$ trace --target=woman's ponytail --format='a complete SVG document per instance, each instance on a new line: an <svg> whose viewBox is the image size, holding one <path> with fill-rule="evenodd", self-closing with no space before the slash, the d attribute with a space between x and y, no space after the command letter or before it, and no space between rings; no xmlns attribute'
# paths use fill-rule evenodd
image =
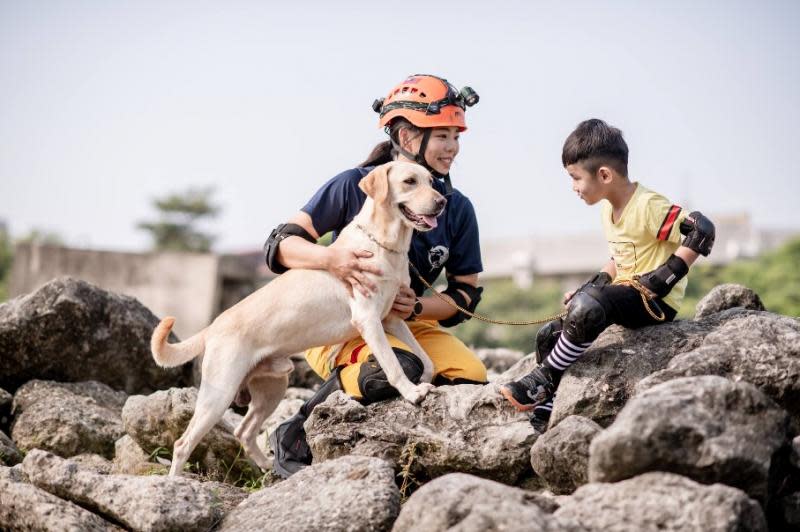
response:
<svg viewBox="0 0 800 532"><path fill-rule="evenodd" d="M376 166L390 162L395 159L396 153L391 141L385 141L375 146L365 161L358 166L363 167ZM409 129L414 134L421 133L422 130L403 118L395 118L389 126L389 134L390 138L399 143L399 130L403 128Z"/></svg>

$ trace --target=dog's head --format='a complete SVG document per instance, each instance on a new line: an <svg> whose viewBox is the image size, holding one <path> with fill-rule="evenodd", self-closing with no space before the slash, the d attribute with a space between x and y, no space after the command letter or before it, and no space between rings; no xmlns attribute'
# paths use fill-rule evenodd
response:
<svg viewBox="0 0 800 532"><path fill-rule="evenodd" d="M359 186L374 202L376 213L384 213L391 217L398 217L408 226L419 231L429 231L437 226L436 218L442 213L447 202L445 198L432 187L433 176L422 166L412 163L395 161L377 167L360 181Z"/></svg>

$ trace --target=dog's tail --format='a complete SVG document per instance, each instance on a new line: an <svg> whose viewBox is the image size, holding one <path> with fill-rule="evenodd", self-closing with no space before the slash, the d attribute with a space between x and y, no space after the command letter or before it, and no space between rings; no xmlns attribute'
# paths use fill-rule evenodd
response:
<svg viewBox="0 0 800 532"><path fill-rule="evenodd" d="M162 367L172 367L180 365L193 359L202 354L205 349L205 329L186 340L176 344L170 344L166 341L175 322L175 317L164 317L153 332L151 339L151 349L153 357L157 364Z"/></svg>

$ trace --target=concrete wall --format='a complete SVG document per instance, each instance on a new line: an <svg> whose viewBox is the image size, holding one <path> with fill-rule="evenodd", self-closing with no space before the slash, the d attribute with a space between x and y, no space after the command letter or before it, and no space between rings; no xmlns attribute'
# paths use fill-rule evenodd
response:
<svg viewBox="0 0 800 532"><path fill-rule="evenodd" d="M73 249L50 245L18 244L15 249L9 289L9 297L30 293L54 278L62 276L69 276L87 281L104 289L134 297L159 317L171 315L176 317L175 332L183 340L208 325L220 310L223 279L220 273L222 258L212 254L166 252L146 254Z"/></svg>

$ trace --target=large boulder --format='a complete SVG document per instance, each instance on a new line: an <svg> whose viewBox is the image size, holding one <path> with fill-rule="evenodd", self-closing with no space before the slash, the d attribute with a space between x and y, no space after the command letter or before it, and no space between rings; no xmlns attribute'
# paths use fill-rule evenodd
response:
<svg viewBox="0 0 800 532"><path fill-rule="evenodd" d="M546 432L536 440L531 450L531 462L533 469L547 484L552 491L557 494L566 494L571 493L578 487L588 482L588 473L589 451L592 439L602 431L602 427L590 420L579 416L569 416L551 430Z"/></svg>
<svg viewBox="0 0 800 532"><path fill-rule="evenodd" d="M699 320L683 320L632 330L617 326L612 326L605 330L579 360L568 369L561 381L555 403L550 425L554 426L571 414L586 417L605 427L611 424L619 411L633 394L639 381L655 372L666 368L671 360L679 354L689 352L703 345L708 335L728 323L740 325L750 317L764 315L765 313L737 308L713 314ZM765 314L775 320L783 319L775 314Z"/></svg>
<svg viewBox="0 0 800 532"><path fill-rule="evenodd" d="M612 425L591 441L589 464L589 479L594 482L614 482L652 471L674 472L706 484L722 483L739 488L764 504L773 490L771 474L775 474L773 459L779 459L778 452L787 446L788 415L782 409L754 386L745 382L735 382L716 376L678 378L653 387L630 400Z"/></svg>
<svg viewBox="0 0 800 532"><path fill-rule="evenodd" d="M392 532L411 532L421 530L428 532L458 531L463 532L473 531L532 530L547 532L564 532L582 530L569 520L556 518L552 514L557 507L551 500L528 491L508 486L489 480L461 473L452 473L435 479L421 487L405 502Z"/></svg>
<svg viewBox="0 0 800 532"><path fill-rule="evenodd" d="M715 287L697 303L696 308L695 319L700 319L714 313L732 308L739 307L752 310L764 311L765 308L759 296L752 290L744 286L736 284L723 284Z"/></svg>
<svg viewBox="0 0 800 532"><path fill-rule="evenodd" d="M14 401L15 419L11 435L17 446L23 449L43 449L64 457L85 453L94 453L112 459L114 451L114 442L124 434L120 412L125 393L116 392L105 385L96 382L63 384L46 381L30 381L17 391Z"/></svg>
<svg viewBox="0 0 800 532"><path fill-rule="evenodd" d="M220 503L210 490L197 481L179 477L111 475L100 474L81 468L72 461L62 459L44 451L35 450L28 453L23 462L23 469L32 484L57 496L80 505L106 518L134 530L155 532L180 530L193 531L208 530L220 516L217 511Z"/></svg>
<svg viewBox="0 0 800 532"><path fill-rule="evenodd" d="M122 529L79 506L55 496L24 481L10 468L0 468L0 530L19 531L53 531L90 532L121 531Z"/></svg>
<svg viewBox="0 0 800 532"><path fill-rule="evenodd" d="M176 440L181 437L194 413L198 390L194 388L173 388L168 390L162 390L146 396L136 395L129 397L122 411L122 419L125 432L149 455L170 455ZM233 435L234 426L229 423L228 418L223 417L199 443L188 460L190 464L198 463L201 470L213 479L234 482L243 477L260 476L256 465L246 458L237 439Z"/></svg>
<svg viewBox="0 0 800 532"><path fill-rule="evenodd" d="M707 335L699 347L673 357L664 370L658 371L641 381L635 390L643 391L660 383L676 378L701 375L717 375L736 381L743 380L753 384L789 412L796 426L800 428L800 320L766 312L746 312L736 314Z"/></svg>
<svg viewBox="0 0 800 532"><path fill-rule="evenodd" d="M391 465L379 459L355 456L347 456L305 468L285 481L252 494L226 517L218 530L240 532L270 530L279 530L283 532L318 531L378 532L390 530L400 510L400 493L394 481L394 473Z"/></svg>
<svg viewBox="0 0 800 532"><path fill-rule="evenodd" d="M653 472L615 483L593 483L582 486L571 496L563 499L554 516L573 520L590 532L662 531L667 532L759 532L767 530L767 524L762 510L758 503L738 489L718 484L707 486L675 474Z"/></svg>
<svg viewBox="0 0 800 532"><path fill-rule="evenodd" d="M315 408L305 425L309 445L316 462L351 454L377 457L389 461L398 469L405 467L415 476L426 479L452 472L464 472L512 484L530 470L529 459L530 448L536 436L526 416L515 412L499 393L495 384L482 385L441 386L429 393L420 405L414 405L402 399L389 400L365 406L351 399L342 392L336 392Z"/></svg>
<svg viewBox="0 0 800 532"><path fill-rule="evenodd" d="M151 333L160 320L134 298L108 292L86 282L67 278L61 278L50 282L31 294L19 297L0 305L0 386L10 391L35 378L59 381L75 381L96 380L129 393L141 393L189 382L191 369L187 367L166 370L157 366L151 356L149 344Z"/></svg>

